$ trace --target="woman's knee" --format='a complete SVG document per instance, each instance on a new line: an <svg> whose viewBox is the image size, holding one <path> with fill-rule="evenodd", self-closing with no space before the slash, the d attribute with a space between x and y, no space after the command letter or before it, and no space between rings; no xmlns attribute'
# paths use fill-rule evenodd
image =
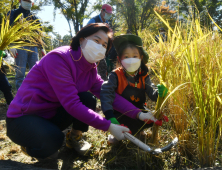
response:
<svg viewBox="0 0 222 170"><path fill-rule="evenodd" d="M57 132L59 131L55 132L54 134L51 134L47 137L48 139L49 146L51 143L52 147L58 148L58 149L62 146L64 139L65 136L63 132L61 131Z"/></svg>
<svg viewBox="0 0 222 170"><path fill-rule="evenodd" d="M62 146L64 139L64 134L62 132L58 133L58 132L54 134L50 134L46 136L42 136L38 146L34 145L31 145L25 148L27 148L27 153L31 156L38 158L45 158L53 154L59 150Z"/></svg>
<svg viewBox="0 0 222 170"><path fill-rule="evenodd" d="M6 123L7 121L7 134L12 141L20 145L27 147L32 147L41 148L45 145L47 145L47 147L60 147L62 144L64 139L64 135L62 131L55 125L49 121L43 118L35 116L27 115L28 116L24 116L14 119L7 118Z"/></svg>

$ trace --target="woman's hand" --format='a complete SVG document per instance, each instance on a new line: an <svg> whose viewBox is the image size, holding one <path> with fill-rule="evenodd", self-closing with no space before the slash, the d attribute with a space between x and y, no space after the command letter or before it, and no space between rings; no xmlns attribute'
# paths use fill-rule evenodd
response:
<svg viewBox="0 0 222 170"><path fill-rule="evenodd" d="M153 116L152 112L146 112L148 113L141 112L137 114L139 115L137 116L139 120L140 119L142 121L147 122L145 123L149 124L154 122L156 125L161 126L162 126L162 121L161 121L157 119Z"/></svg>
<svg viewBox="0 0 222 170"><path fill-rule="evenodd" d="M129 132L131 131L127 128L123 126L114 124L111 123L109 128L108 131L118 140L122 140L126 139L124 135L124 132Z"/></svg>

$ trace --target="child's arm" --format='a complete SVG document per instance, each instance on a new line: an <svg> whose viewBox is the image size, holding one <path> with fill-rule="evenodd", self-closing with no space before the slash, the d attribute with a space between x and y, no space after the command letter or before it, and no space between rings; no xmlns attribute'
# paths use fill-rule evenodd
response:
<svg viewBox="0 0 222 170"><path fill-rule="evenodd" d="M117 73L111 72L108 81L104 82L102 86L100 94L100 98L102 110L106 118L106 119L111 120L111 118L115 118L114 113L114 109L123 114L134 119L136 119L139 112L142 112L130 102L115 92L116 89L118 85L118 78L116 74Z"/></svg>
<svg viewBox="0 0 222 170"><path fill-rule="evenodd" d="M149 98L153 101L157 101L158 95L158 90L156 89L154 89L153 84L150 79L149 74L145 79L145 90Z"/></svg>
<svg viewBox="0 0 222 170"><path fill-rule="evenodd" d="M104 114L107 120L108 119L115 117L113 113L113 102L115 98L115 91L117 87L118 83L118 79L116 73L112 72L111 72L107 81L105 81L102 85L100 95L101 107Z"/></svg>

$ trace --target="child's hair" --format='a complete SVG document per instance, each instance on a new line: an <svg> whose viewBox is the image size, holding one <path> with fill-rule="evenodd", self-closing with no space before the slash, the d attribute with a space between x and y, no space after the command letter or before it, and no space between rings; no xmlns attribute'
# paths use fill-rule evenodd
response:
<svg viewBox="0 0 222 170"><path fill-rule="evenodd" d="M139 47L135 44L131 42L123 42L117 50L117 54L118 54L120 60L121 60L121 56L122 56L124 50L129 47L130 48L134 48L138 49L140 55L140 59L143 54L141 47ZM141 74L142 76L147 74L148 73L148 69L146 65L144 63L142 59L141 62L141 68L142 74ZM117 67L121 66L121 62L120 64L118 60L116 67L117 65Z"/></svg>

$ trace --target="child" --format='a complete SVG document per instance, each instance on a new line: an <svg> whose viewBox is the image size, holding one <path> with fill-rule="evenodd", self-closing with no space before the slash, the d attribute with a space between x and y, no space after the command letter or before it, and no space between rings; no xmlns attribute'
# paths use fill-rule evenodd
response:
<svg viewBox="0 0 222 170"><path fill-rule="evenodd" d="M119 124L123 124L131 130L133 135L139 131L141 127L143 127L141 130L152 126L154 121L158 125L162 125L162 121L156 120L150 112L144 113L144 104L146 99L145 92L152 101L157 101L158 95L158 91L152 88L152 84L150 78L148 74L148 69L145 64L148 62L148 55L143 48L141 38L135 35L129 34L119 36L114 39L113 43L118 55L118 60L121 66L117 68L110 73L108 81L104 82L101 89L100 96L102 110L105 115L106 119L111 120L112 123ZM113 109L112 105L115 97L115 92L130 102L142 111L138 116L137 119L133 119ZM150 120L144 127L144 121L141 121L143 114L150 114ZM161 91L161 96L165 97L167 91L166 87L162 86L158 86L159 94ZM162 94L164 90L164 95Z"/></svg>

